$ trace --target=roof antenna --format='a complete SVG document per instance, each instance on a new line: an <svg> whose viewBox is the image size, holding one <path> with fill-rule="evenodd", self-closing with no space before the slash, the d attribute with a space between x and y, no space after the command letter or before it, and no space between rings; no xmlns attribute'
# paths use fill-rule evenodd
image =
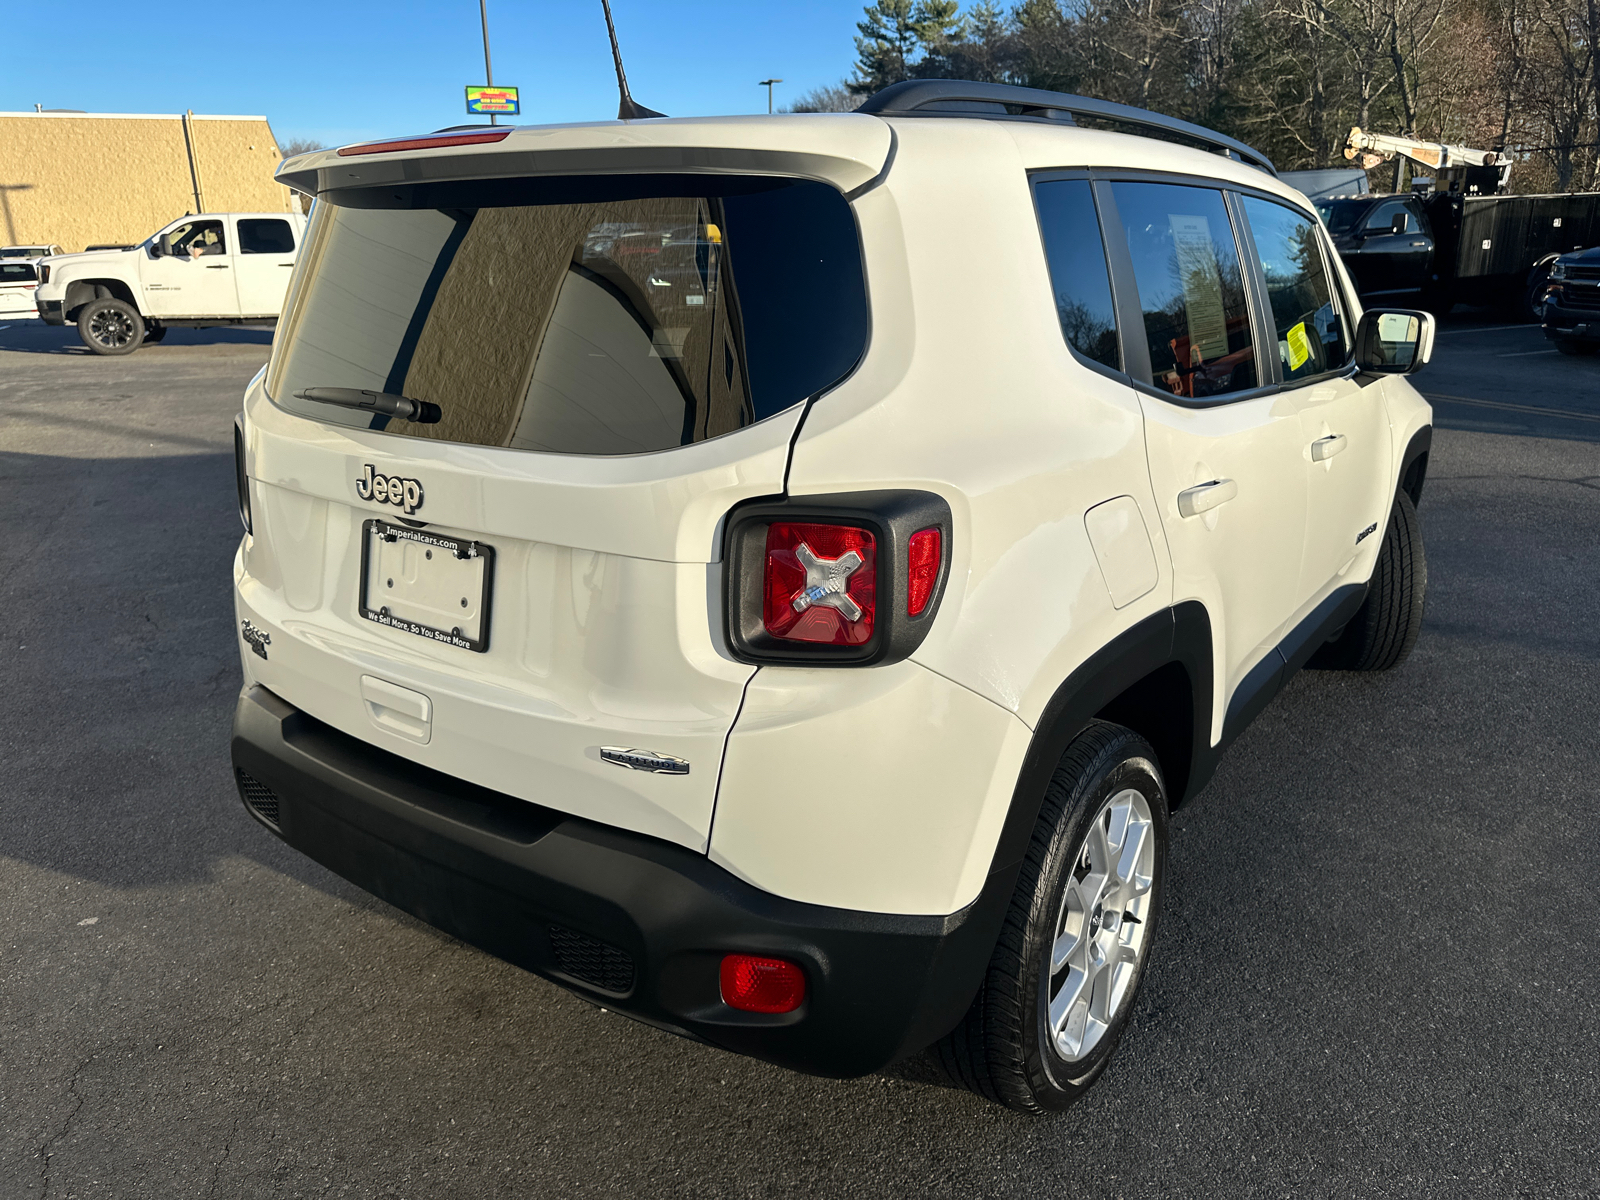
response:
<svg viewBox="0 0 1600 1200"><path fill-rule="evenodd" d="M616 69L620 95L618 119L623 120L666 117L665 114L646 108L636 103L632 98L629 91L608 0L602 0L603 7Z"/></svg>

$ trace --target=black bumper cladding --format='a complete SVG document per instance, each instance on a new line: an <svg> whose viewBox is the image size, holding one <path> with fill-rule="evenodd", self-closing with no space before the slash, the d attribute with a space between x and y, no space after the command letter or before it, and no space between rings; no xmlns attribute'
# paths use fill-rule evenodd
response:
<svg viewBox="0 0 1600 1200"><path fill-rule="evenodd" d="M240 695L231 754L242 801L263 825L334 872L441 930L605 1006L659 1027L796 1070L842 1078L869 1073L934 1041L955 1025L970 1003L993 948L1007 894L992 886L972 906L948 917L911 917L855 912L782 900L744 883L694 851L536 806L430 770L334 730L258 686ZM730 951L779 956L801 964L807 977L807 996L799 1011L776 1016L739 1012L721 1003L718 968Z"/></svg>

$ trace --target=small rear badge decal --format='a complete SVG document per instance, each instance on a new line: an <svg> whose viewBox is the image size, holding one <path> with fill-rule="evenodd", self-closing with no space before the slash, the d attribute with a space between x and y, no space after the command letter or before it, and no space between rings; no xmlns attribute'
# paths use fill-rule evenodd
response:
<svg viewBox="0 0 1600 1200"><path fill-rule="evenodd" d="M604 762L634 770L680 775L687 775L691 768L687 760L650 751L618 747L600 747L600 756Z"/></svg>
<svg viewBox="0 0 1600 1200"><path fill-rule="evenodd" d="M271 644L271 638L269 634L255 626L250 620L244 620L241 624L241 634L243 638L251 647L254 653L264 660L268 659L267 647Z"/></svg>
<svg viewBox="0 0 1600 1200"><path fill-rule="evenodd" d="M1376 521L1360 532L1355 540L1357 545L1377 530L1378 527Z"/></svg>

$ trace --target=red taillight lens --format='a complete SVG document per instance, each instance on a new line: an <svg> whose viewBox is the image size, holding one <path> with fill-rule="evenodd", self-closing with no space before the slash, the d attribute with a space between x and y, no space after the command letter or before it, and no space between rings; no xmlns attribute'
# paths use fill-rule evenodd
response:
<svg viewBox="0 0 1600 1200"><path fill-rule="evenodd" d="M921 614L925 609L937 582L941 561L941 535L937 528L929 528L914 533L909 540L908 565L908 615L915 616Z"/></svg>
<svg viewBox="0 0 1600 1200"><path fill-rule="evenodd" d="M871 530L854 526L785 522L773 522L767 530L763 586L763 621L766 632L775 638L812 643L853 646L868 642L875 626L876 540Z"/></svg>
<svg viewBox="0 0 1600 1200"><path fill-rule="evenodd" d="M729 954L723 959L720 972L721 999L730 1007L749 1012L773 1014L790 1012L800 1007L805 995L805 975L799 966L786 960L741 954Z"/></svg>

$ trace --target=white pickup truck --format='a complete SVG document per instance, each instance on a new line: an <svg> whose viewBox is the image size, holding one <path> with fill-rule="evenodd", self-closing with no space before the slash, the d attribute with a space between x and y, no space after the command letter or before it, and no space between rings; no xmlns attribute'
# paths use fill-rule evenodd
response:
<svg viewBox="0 0 1600 1200"><path fill-rule="evenodd" d="M83 343L96 354L126 355L146 342L158 342L172 326L200 327L275 320L279 315L306 221L300 213L232 213L184 216L131 249L54 256L39 263L35 302L40 317L50 325L76 324Z"/></svg>

